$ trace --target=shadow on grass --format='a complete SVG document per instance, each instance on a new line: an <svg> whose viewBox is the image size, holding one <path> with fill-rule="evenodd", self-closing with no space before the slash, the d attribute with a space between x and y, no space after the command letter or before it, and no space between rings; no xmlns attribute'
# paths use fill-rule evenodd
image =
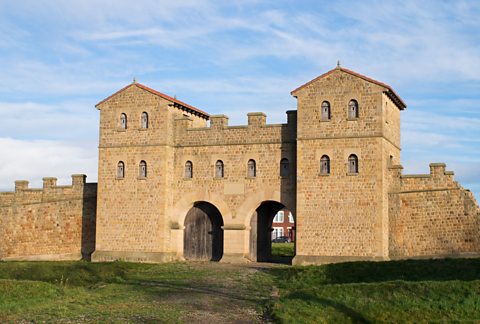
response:
<svg viewBox="0 0 480 324"><path fill-rule="evenodd" d="M231 300L253 303L261 303L268 299L268 293L260 294L250 291L248 281L238 281L233 278L229 278L230 273L224 270L217 273L204 265L197 265L193 263L149 264L144 264L121 262L99 263L82 262L0 262L0 279L25 280L39 281L70 286L77 286L95 290L104 288L107 284L120 284L126 286L130 289L164 299L173 294L186 298L193 293L216 297ZM233 289L223 285L228 283Z"/></svg>
<svg viewBox="0 0 480 324"><path fill-rule="evenodd" d="M355 283L369 283L400 280L407 281L445 281L452 280L471 281L480 279L480 259L434 259L430 260L411 260L380 262L354 262L316 266L294 267L278 269L274 268L266 270L275 277L278 282L283 283L284 287L294 287L298 288L309 287L313 285L330 284Z"/></svg>
<svg viewBox="0 0 480 324"><path fill-rule="evenodd" d="M292 293L291 293L284 297L285 303L288 303L288 300L298 300L309 303L313 303L320 306L330 307L334 309L339 313L350 319L354 323L369 323L371 322L360 313L353 309L343 304L333 300L316 296L308 292L302 291L297 291Z"/></svg>
<svg viewBox="0 0 480 324"><path fill-rule="evenodd" d="M58 283L59 280L68 279L68 285L77 286L86 286L100 282L118 283L124 281L130 272L140 267L145 268L150 265L140 265L132 263L119 262L105 263L92 263L84 261L36 262L14 262L0 262L0 279L30 280L54 283Z"/></svg>

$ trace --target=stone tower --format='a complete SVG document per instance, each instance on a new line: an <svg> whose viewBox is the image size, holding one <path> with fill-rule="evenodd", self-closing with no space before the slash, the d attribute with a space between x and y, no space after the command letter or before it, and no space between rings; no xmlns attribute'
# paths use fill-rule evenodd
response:
<svg viewBox="0 0 480 324"><path fill-rule="evenodd" d="M172 181L174 153L173 144L174 120L179 117L188 116L196 126L206 126L208 114L176 99L134 82L96 105L100 113L100 126L98 180L97 233L96 250L92 257L93 260L105 260L126 259L134 261L167 261L172 259L168 251L170 229L169 218L166 210L171 204Z"/></svg>
<svg viewBox="0 0 480 324"><path fill-rule="evenodd" d="M297 150L297 241L295 263L319 263L344 260L381 259L388 259L388 190L389 186L387 174L389 165L398 163L400 158L400 111L407 107L390 86L338 66L332 70L296 89L291 93L298 99Z"/></svg>

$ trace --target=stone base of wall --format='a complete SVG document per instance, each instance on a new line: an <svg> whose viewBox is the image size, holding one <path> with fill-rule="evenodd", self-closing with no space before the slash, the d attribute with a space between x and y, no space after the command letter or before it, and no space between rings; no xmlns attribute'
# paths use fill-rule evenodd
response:
<svg viewBox="0 0 480 324"><path fill-rule="evenodd" d="M220 261L220 262L225 263L245 263L252 262L248 260L243 253L224 253Z"/></svg>
<svg viewBox="0 0 480 324"><path fill-rule="evenodd" d="M150 263L160 263L181 260L175 253L163 252L140 252L130 251L126 252L122 251L96 251L92 254L91 261L94 262L100 262L123 261L137 262Z"/></svg>
<svg viewBox="0 0 480 324"><path fill-rule="evenodd" d="M296 255L292 261L292 265L317 265L333 263L351 262L358 261L387 261L389 258L381 257L377 257L347 256L314 256Z"/></svg>
<svg viewBox="0 0 480 324"><path fill-rule="evenodd" d="M82 260L82 253L68 253L64 254L57 254L39 255L17 256L15 256L0 258L0 261L73 261Z"/></svg>

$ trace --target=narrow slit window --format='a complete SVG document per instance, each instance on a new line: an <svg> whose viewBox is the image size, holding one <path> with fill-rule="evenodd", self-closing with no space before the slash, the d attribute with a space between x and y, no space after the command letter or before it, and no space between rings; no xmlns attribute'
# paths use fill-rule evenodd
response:
<svg viewBox="0 0 480 324"><path fill-rule="evenodd" d="M284 158L280 161L280 176L283 177L288 177L289 175L289 163L288 159Z"/></svg>
<svg viewBox="0 0 480 324"><path fill-rule="evenodd" d="M248 167L247 176L250 177L256 177L256 164L255 160L251 159L248 162L248 164L247 169Z"/></svg>
<svg viewBox="0 0 480 324"><path fill-rule="evenodd" d="M147 129L148 127L148 123L149 123L148 119L148 115L147 112L142 112L141 117L141 128L143 129Z"/></svg>
<svg viewBox="0 0 480 324"><path fill-rule="evenodd" d="M193 165L191 161L187 161L185 164L185 168L184 177L187 179L191 179L193 176Z"/></svg>
<svg viewBox="0 0 480 324"><path fill-rule="evenodd" d="M215 177L218 178L223 178L224 176L224 163L220 160L218 160L215 165Z"/></svg>
<svg viewBox="0 0 480 324"><path fill-rule="evenodd" d="M146 178L147 176L147 166L146 162L142 160L139 165L139 177L142 178Z"/></svg>
<svg viewBox="0 0 480 324"><path fill-rule="evenodd" d="M348 172L351 174L357 174L358 172L358 158L355 154L351 154L348 159Z"/></svg>
<svg viewBox="0 0 480 324"><path fill-rule="evenodd" d="M127 129L127 115L124 113L122 113L120 117L120 128L123 129Z"/></svg>
<svg viewBox="0 0 480 324"><path fill-rule="evenodd" d="M330 120L331 118L331 113L330 104L328 101L324 101L322 104L321 109L321 120L326 121Z"/></svg>
<svg viewBox="0 0 480 324"><path fill-rule="evenodd" d="M348 118L350 119L354 119L359 117L359 108L357 100L351 99L348 105Z"/></svg>
<svg viewBox="0 0 480 324"><path fill-rule="evenodd" d="M323 155L321 158L320 163L320 173L325 175L330 174L330 159L327 155Z"/></svg>
<svg viewBox="0 0 480 324"><path fill-rule="evenodd" d="M117 178L119 179L123 179L125 174L125 167L124 162L120 161L119 161L117 165Z"/></svg>

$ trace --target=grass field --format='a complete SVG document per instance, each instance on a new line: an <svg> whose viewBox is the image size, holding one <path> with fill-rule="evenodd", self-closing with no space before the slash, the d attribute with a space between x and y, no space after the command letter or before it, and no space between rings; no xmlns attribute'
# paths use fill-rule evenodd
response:
<svg viewBox="0 0 480 324"><path fill-rule="evenodd" d="M480 260L473 259L380 262L361 262L319 266L295 267L262 264L236 265L209 262L199 263L141 264L119 262L107 263L65 262L0 262L0 322L159 322L261 322L265 320L284 323L349 322L385 322L480 321Z"/></svg>
<svg viewBox="0 0 480 324"><path fill-rule="evenodd" d="M295 256L294 255L294 244L295 243L292 242L288 243L272 243L272 256L291 257Z"/></svg>

